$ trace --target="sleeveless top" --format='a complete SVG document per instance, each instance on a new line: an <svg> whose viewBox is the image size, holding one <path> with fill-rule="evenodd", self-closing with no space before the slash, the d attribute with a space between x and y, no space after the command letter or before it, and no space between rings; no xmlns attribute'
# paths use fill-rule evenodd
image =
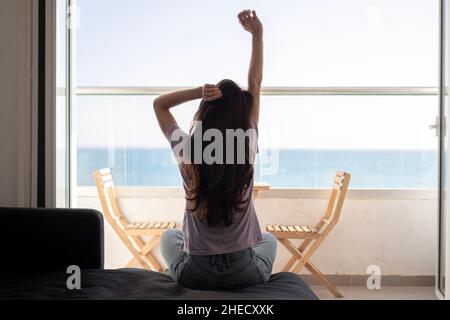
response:
<svg viewBox="0 0 450 320"><path fill-rule="evenodd" d="M183 222L183 229L184 237L183 250L192 255L213 255L236 252L252 247L257 243L262 240L262 235L255 209L253 201L253 178L250 184L246 191L243 199L248 200L235 211L234 216L234 223L227 227L222 221L218 226L210 227L207 222L204 222L194 216L194 212L188 211L189 202L186 200L186 204ZM172 125L167 134L170 144L176 160L180 163L182 155L179 151L184 143L189 141L189 135L175 124ZM181 169L180 171L183 181L183 185L186 193L190 184L190 178ZM256 132L256 140L253 145L257 145L257 134L258 132L256 123L252 121L252 126Z"/></svg>

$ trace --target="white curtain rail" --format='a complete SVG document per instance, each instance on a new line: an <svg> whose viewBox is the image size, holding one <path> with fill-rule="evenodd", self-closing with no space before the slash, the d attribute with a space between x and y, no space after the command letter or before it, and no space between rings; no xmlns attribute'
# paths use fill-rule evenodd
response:
<svg viewBox="0 0 450 320"><path fill-rule="evenodd" d="M262 95L273 96L314 95L320 96L325 95L341 95L348 96L357 95L380 96L433 96L438 95L438 87L262 87ZM101 95L158 95L182 89L185 89L189 87L78 87L76 91L77 95L86 95L90 96ZM58 88L58 95L65 95L64 88Z"/></svg>

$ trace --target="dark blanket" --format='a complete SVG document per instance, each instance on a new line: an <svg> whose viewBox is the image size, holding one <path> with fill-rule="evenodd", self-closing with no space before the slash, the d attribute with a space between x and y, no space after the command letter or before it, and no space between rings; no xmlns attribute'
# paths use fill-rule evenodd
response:
<svg viewBox="0 0 450 320"><path fill-rule="evenodd" d="M23 275L6 278L4 273L0 279L0 299L100 299L167 300L273 300L289 299L302 300L317 300L316 296L298 275L291 273L278 273L273 275L268 283L235 291L207 291L191 290L183 287L175 282L168 276L164 274L138 269L120 269L118 270L83 270L81 280L81 290L68 290L66 284L68 275L64 273L50 273L35 275Z"/></svg>

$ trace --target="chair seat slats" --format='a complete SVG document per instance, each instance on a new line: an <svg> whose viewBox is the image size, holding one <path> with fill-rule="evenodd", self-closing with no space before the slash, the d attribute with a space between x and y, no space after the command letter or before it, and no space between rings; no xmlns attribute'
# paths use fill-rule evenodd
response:
<svg viewBox="0 0 450 320"><path fill-rule="evenodd" d="M158 229L162 230L169 229L173 229L177 226L175 222L158 222L156 223L133 223L126 226L125 229L130 230L141 230Z"/></svg>
<svg viewBox="0 0 450 320"><path fill-rule="evenodd" d="M308 233L313 234L311 233L316 233L318 232L314 229L307 226L291 225L267 225L265 229L269 232L285 233L289 234L296 233Z"/></svg>
<svg viewBox="0 0 450 320"><path fill-rule="evenodd" d="M309 233L312 231L308 228L310 227L304 226L302 226L302 228L305 232Z"/></svg>

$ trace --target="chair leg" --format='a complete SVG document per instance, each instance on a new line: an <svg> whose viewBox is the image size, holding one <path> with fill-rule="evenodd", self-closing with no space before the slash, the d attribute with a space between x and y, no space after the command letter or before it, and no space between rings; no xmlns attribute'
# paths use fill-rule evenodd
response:
<svg viewBox="0 0 450 320"><path fill-rule="evenodd" d="M127 246L132 255L133 255L133 259L126 265L128 266L132 265L136 263L142 267L142 268L147 270L151 270L151 268L147 260L142 257L140 251L136 248L131 243ZM139 244L138 247L140 247Z"/></svg>
<svg viewBox="0 0 450 320"><path fill-rule="evenodd" d="M152 253L147 253L147 254L146 258L149 260L151 267L148 265L146 265L140 264L143 269L148 270L152 270L151 266L156 271L161 272L162 270L161 266L159 264L156 260L151 254ZM126 268L131 268L135 267L137 263L137 259L135 258L134 258L130 260L126 266ZM153 259L154 261L151 260Z"/></svg>
<svg viewBox="0 0 450 320"><path fill-rule="evenodd" d="M163 270L162 266L160 264L155 257L154 257L152 253L148 253L146 256L156 272L162 272Z"/></svg>
<svg viewBox="0 0 450 320"><path fill-rule="evenodd" d="M323 285L328 288L335 297L338 298L344 297L337 289L320 271L317 267L312 264L307 257L294 246L289 240L285 239L279 239L282 244L283 244L299 263L303 261L305 266L312 274L316 276Z"/></svg>
<svg viewBox="0 0 450 320"><path fill-rule="evenodd" d="M143 269L147 270L151 270L151 266L150 265L143 257L139 256L139 258L138 258L135 256L127 265L127 266L131 265L135 265L136 263L142 267ZM139 255L141 254L138 252L135 254Z"/></svg>
<svg viewBox="0 0 450 320"><path fill-rule="evenodd" d="M280 243L284 245L285 247L293 256L291 259L295 259L293 260L296 261L303 259L304 257L303 253L298 249L297 249L293 243L286 239L279 239Z"/></svg>
<svg viewBox="0 0 450 320"><path fill-rule="evenodd" d="M294 264L297 260L293 255L289 260L284 266L282 269L282 272L289 272Z"/></svg>
<svg viewBox="0 0 450 320"><path fill-rule="evenodd" d="M296 257L293 255L288 261L285 265L282 270L284 272L289 272L297 261ZM307 246L311 243L312 239L307 239L302 242L302 243L297 249L298 251L303 252ZM282 241L279 238L280 242Z"/></svg>
<svg viewBox="0 0 450 320"><path fill-rule="evenodd" d="M299 273L300 271L307 262L309 262L309 260L314 252L315 252L322 242L324 238L325 237L320 237L315 240L315 241L308 249L307 251L303 250L298 250L303 253L303 258L298 262L294 269L295 274L296 273Z"/></svg>
<svg viewBox="0 0 450 320"><path fill-rule="evenodd" d="M130 260L126 266L126 268L133 268L136 264L136 259L134 258Z"/></svg>
<svg viewBox="0 0 450 320"><path fill-rule="evenodd" d="M342 298L343 296L337 289L335 285L328 280L318 268L309 261L308 261L305 266L306 269L311 272L311 274L315 275L324 286L327 287L330 292L337 298Z"/></svg>
<svg viewBox="0 0 450 320"><path fill-rule="evenodd" d="M149 242L142 246L140 250L140 254L146 257L149 261L154 270L158 272L162 272L163 270L162 266L160 264L151 252L152 249L159 243L160 239L160 235L155 235Z"/></svg>
<svg viewBox="0 0 450 320"><path fill-rule="evenodd" d="M160 242L160 235L156 235L142 248L142 252L144 256L146 256L149 261L157 272L162 272L163 268L162 267L158 261L151 252L156 245Z"/></svg>
<svg viewBox="0 0 450 320"><path fill-rule="evenodd" d="M297 260L297 263L293 269L293 271L291 272L298 273L299 273L304 266L308 263L308 257L302 252L304 255L302 256L304 257L299 260Z"/></svg>

